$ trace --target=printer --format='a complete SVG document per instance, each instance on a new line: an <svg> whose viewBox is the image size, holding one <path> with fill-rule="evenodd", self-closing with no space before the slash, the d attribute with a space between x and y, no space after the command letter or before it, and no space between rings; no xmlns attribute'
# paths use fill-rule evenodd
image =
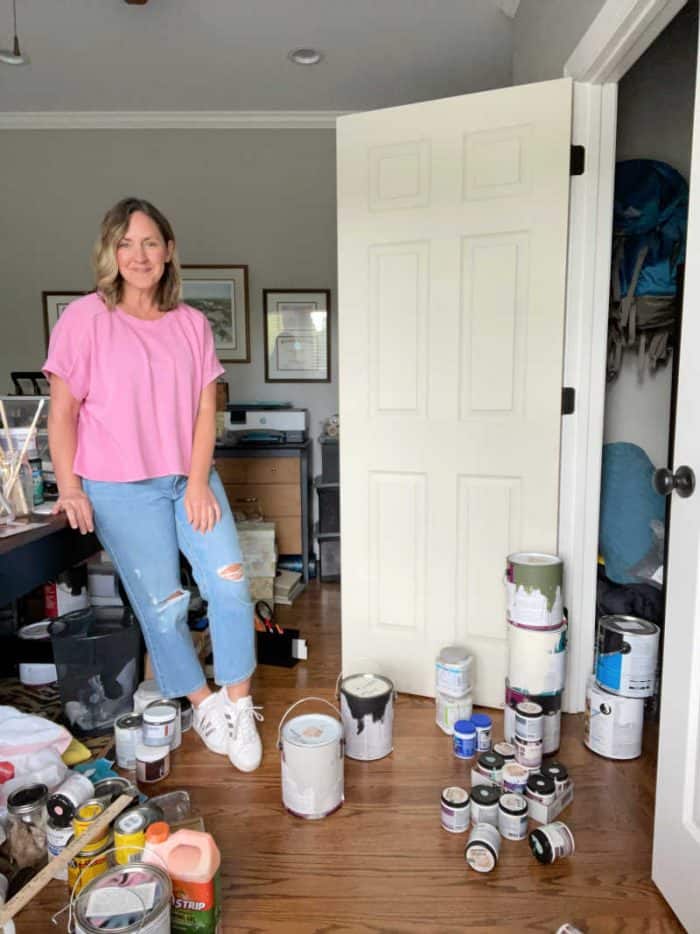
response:
<svg viewBox="0 0 700 934"><path fill-rule="evenodd" d="M308 410L277 405L267 407L263 404L252 404L230 403L227 407L225 422L226 443L263 444L277 443L282 444L300 443L306 440L308 427Z"/></svg>

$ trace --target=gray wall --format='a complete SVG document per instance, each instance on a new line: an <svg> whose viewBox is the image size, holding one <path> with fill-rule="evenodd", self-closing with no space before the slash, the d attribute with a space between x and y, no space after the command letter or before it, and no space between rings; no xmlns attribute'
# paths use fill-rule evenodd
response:
<svg viewBox="0 0 700 934"><path fill-rule="evenodd" d="M282 399L310 409L311 436L319 435L319 420L337 411L337 368L335 136L333 130L93 131L0 131L0 148L4 170L0 175L0 203L4 208L0 232L0 392L8 391L10 369L39 369L45 355L41 291L84 290L92 286L89 256L102 214L110 204L126 194L140 194L156 203L173 222L183 263L236 263L249 265L250 295L251 364L227 365L231 399ZM326 384L265 384L264 379L262 288L331 288L332 383Z"/></svg>
<svg viewBox="0 0 700 934"><path fill-rule="evenodd" d="M553 79L562 77L565 63L603 5L606 0L521 0L514 22L513 57L513 85Z"/></svg>

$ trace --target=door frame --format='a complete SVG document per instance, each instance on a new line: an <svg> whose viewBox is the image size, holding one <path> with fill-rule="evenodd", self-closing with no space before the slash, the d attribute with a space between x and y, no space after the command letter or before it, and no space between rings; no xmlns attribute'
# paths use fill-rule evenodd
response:
<svg viewBox="0 0 700 934"><path fill-rule="evenodd" d="M566 324L563 385L575 388L575 412L562 418L559 537L559 550L567 570L566 587L571 635L564 709L570 713L584 710L586 685L593 663L596 617L596 574L598 551L600 486L605 399L605 377L617 119L617 83L686 4L688 0L607 0L565 64L564 75L574 79L574 109L572 143L585 147L585 174L572 177L568 254Z"/></svg>

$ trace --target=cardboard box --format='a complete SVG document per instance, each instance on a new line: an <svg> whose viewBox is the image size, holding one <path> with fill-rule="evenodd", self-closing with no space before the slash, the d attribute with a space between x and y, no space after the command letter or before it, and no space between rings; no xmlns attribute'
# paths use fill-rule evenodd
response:
<svg viewBox="0 0 700 934"><path fill-rule="evenodd" d="M238 537L243 559L244 570L249 581L254 578L274 578L276 572L277 552L275 544L275 522L261 522L245 521L237 523Z"/></svg>
<svg viewBox="0 0 700 934"><path fill-rule="evenodd" d="M549 823L557 818L560 813L573 801L574 793L574 784L570 781L566 788L557 796L552 804L545 805L526 796L528 803L528 815L530 819L543 824ZM473 768L471 774L471 781L472 787L476 785L489 785L502 788L502 784L493 781Z"/></svg>

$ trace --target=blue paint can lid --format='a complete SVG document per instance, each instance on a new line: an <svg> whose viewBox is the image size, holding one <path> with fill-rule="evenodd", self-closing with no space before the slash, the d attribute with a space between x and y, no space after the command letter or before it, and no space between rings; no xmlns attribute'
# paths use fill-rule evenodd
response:
<svg viewBox="0 0 700 934"><path fill-rule="evenodd" d="M483 714L476 713L472 714L471 721L474 726L478 728L486 728L492 726L492 720L490 716Z"/></svg>
<svg viewBox="0 0 700 934"><path fill-rule="evenodd" d="M472 720L457 720L454 725L454 735L463 736L471 736L476 734L476 728Z"/></svg>

